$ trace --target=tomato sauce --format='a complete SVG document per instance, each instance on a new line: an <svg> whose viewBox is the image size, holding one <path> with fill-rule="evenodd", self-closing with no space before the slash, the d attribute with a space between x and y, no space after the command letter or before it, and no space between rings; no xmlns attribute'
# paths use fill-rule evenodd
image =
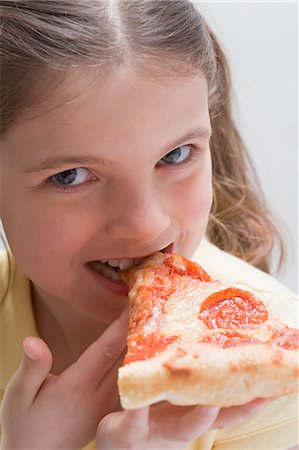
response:
<svg viewBox="0 0 299 450"><path fill-rule="evenodd" d="M150 318L154 316L161 317L165 310L165 303L176 287L170 281L168 282L159 273L155 275L155 280L152 286L140 286L136 294L136 298L138 298L138 302L134 303L131 303L129 331L129 334L139 333Z"/></svg>
<svg viewBox="0 0 299 450"><path fill-rule="evenodd" d="M224 331L214 334L212 334L206 337L200 342L209 343L215 344L223 348L227 348L239 345L246 344L254 344L262 342L256 338L244 336L236 332L230 331Z"/></svg>
<svg viewBox="0 0 299 450"><path fill-rule="evenodd" d="M277 329L273 330L273 332L269 342L272 345L281 347L285 349L293 350L299 348L299 330L297 329L290 328L286 326L281 329Z"/></svg>
<svg viewBox="0 0 299 450"><path fill-rule="evenodd" d="M141 334L134 337L129 340L128 345L128 351L124 361L124 365L139 360L145 360L151 358L157 354L160 353L167 348L167 346L180 339L176 336L165 336L159 333L150 333L152 334L142 336Z"/></svg>
<svg viewBox="0 0 299 450"><path fill-rule="evenodd" d="M268 319L268 313L265 306L253 293L235 288L229 288L214 293L207 297L201 306L199 317L209 329L222 328L226 329L239 328L250 328L258 326Z"/></svg>

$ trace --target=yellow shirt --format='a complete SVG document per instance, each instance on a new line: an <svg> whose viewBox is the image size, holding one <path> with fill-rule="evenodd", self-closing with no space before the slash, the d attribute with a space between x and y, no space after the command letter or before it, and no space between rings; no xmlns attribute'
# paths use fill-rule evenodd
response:
<svg viewBox="0 0 299 450"><path fill-rule="evenodd" d="M213 430L203 435L188 446L188 450L278 450L285 450L298 444L298 398L293 395L273 401L264 411L252 417L241 424L224 430ZM14 275L11 284L7 287L8 271L8 254L4 252L0 255L0 336L1 340L0 353L0 400L8 382L23 358L22 341L27 335L38 336L31 301L30 283L11 257L11 268ZM231 285L254 291L264 302L272 313L281 318L288 326L297 327L297 297L275 279L241 260L221 251L204 239L192 259L200 263L211 276ZM96 448L95 443L91 442L84 450L91 450Z"/></svg>

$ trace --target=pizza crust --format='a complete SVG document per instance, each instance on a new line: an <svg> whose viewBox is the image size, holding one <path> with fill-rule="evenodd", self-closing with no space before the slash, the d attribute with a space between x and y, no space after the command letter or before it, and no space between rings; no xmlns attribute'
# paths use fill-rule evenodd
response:
<svg viewBox="0 0 299 450"><path fill-rule="evenodd" d="M194 405L199 404L225 407L244 404L258 398L267 398L290 394L298 391L298 352L270 346L265 344L244 345L236 347L222 348L216 345L204 343L194 344L173 344L156 356L147 360L131 362L119 369L118 385L121 403L124 409L133 409L152 404L164 400L176 405Z"/></svg>

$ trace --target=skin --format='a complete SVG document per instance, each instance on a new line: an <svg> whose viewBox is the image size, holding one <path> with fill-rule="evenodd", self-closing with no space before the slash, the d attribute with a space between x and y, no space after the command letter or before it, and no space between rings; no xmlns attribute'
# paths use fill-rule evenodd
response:
<svg viewBox="0 0 299 450"><path fill-rule="evenodd" d="M20 267L32 282L32 297L38 330L42 339L27 338L24 343L25 358L8 386L2 408L4 436L2 449L22 447L36 448L42 440L45 448L81 448L97 435L98 448L150 449L154 445L161 445L165 448L184 448L187 442L210 429L239 423L266 403L260 400L244 406L222 410L215 407L176 407L164 403L134 411L119 411L116 382L117 370L123 358L127 328L127 297L113 292L98 282L86 265L92 260L144 257L173 243L173 252L190 258L205 234L212 200L212 174L209 138L211 132L206 81L204 77L153 81L128 72L111 77L100 83L93 82L84 90L90 75L71 76L39 106L34 107L15 122L1 142L1 194L0 213L12 251ZM63 191L51 177L71 169L77 169L78 184ZM39 169L48 157L55 157L55 167ZM178 164L169 164L169 152L180 158ZM187 138L183 135L200 128L202 134ZM62 161L67 157L76 158L76 163ZM19 405L17 411L14 406L17 396ZM53 428L60 431L53 436Z"/></svg>

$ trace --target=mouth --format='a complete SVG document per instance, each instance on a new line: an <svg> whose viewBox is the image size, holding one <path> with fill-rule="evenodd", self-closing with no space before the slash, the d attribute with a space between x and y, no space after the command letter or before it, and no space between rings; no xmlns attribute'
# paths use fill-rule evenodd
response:
<svg viewBox="0 0 299 450"><path fill-rule="evenodd" d="M109 280L113 281L117 283L124 283L120 279L119 273L120 271L128 269L133 266L138 264L146 258L151 255L145 255L147 256L137 258L123 259L100 260L92 261L88 263L89 268L93 270L93 271ZM172 253L173 247L173 242L165 248L157 251L164 253Z"/></svg>

